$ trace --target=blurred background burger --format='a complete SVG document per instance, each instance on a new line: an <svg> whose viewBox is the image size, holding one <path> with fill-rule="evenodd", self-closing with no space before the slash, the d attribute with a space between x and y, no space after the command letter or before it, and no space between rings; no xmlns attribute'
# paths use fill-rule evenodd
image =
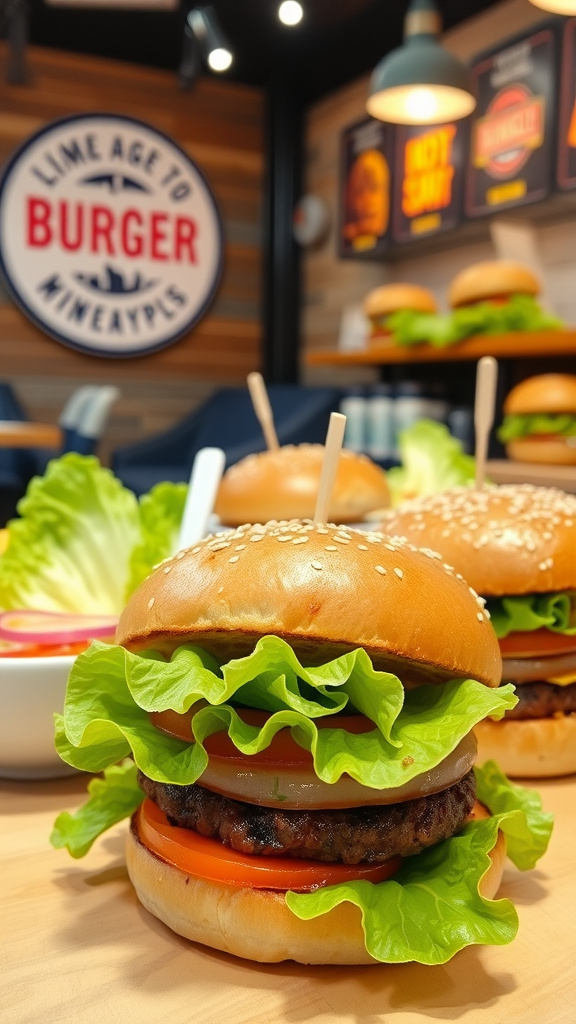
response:
<svg viewBox="0 0 576 1024"><path fill-rule="evenodd" d="M523 381L510 391L504 403L504 419L498 431L499 440L505 443L507 456L514 461L552 465L576 465L576 376L565 374L543 374Z"/></svg>

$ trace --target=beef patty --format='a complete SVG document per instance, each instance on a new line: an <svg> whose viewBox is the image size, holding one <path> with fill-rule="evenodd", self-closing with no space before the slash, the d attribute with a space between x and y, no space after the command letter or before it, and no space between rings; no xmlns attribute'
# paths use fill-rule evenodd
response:
<svg viewBox="0 0 576 1024"><path fill-rule="evenodd" d="M576 684L562 686L546 682L533 682L516 685L516 694L519 698L518 703L512 710L506 711L505 718L518 720L546 718L558 713L563 714L568 714L576 712Z"/></svg>
<svg viewBox="0 0 576 1024"><path fill-rule="evenodd" d="M245 803L219 795L197 784L181 786L156 782L139 772L138 781L142 789L165 813L171 824L191 829L207 837L215 837L236 851L250 855L281 855L323 861L339 861L352 865L364 861L374 863L382 862L394 856L410 856L451 836L463 826L475 802L475 775L471 770L464 778L443 792L392 805L336 810L280 810Z"/></svg>

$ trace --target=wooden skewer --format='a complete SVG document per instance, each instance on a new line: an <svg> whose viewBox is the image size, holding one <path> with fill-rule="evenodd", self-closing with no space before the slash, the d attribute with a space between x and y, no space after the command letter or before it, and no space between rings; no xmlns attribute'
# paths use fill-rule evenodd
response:
<svg viewBox="0 0 576 1024"><path fill-rule="evenodd" d="M212 513L225 463L225 452L218 448L204 448L197 453L192 468L188 493L179 534L177 550L193 545L205 536L209 518Z"/></svg>
<svg viewBox="0 0 576 1024"><path fill-rule="evenodd" d="M318 494L313 522L318 525L324 525L328 521L329 509L337 471L339 459L343 443L346 421L346 415L334 412L331 415L325 445L325 451L319 484Z"/></svg>
<svg viewBox="0 0 576 1024"><path fill-rule="evenodd" d="M474 421L475 425L475 453L476 467L475 486L477 490L482 490L485 482L487 453L489 436L494 420L496 392L498 373L498 365L495 359L489 355L480 359L477 368Z"/></svg>
<svg viewBox="0 0 576 1024"><path fill-rule="evenodd" d="M278 450L279 444L274 424L273 415L265 383L262 375L258 372L251 372L247 378L247 382L255 413L261 425L268 450Z"/></svg>

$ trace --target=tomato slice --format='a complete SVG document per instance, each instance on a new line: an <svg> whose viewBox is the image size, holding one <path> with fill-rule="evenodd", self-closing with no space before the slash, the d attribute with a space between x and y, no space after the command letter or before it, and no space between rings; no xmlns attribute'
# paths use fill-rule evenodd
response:
<svg viewBox="0 0 576 1024"><path fill-rule="evenodd" d="M537 630L526 632L514 632L499 640L500 649L503 657L516 657L527 658L576 652L576 636L568 636L550 631L546 627Z"/></svg>
<svg viewBox="0 0 576 1024"><path fill-rule="evenodd" d="M397 872L403 859L396 857L377 865L364 863L349 865L277 856L256 856L244 855L225 846L219 841L202 836L189 829L170 825L165 815L153 801L146 798L136 814L137 829L141 840L154 854L187 874L203 879L242 887L280 890L311 891L323 886L361 879L365 879L375 883L386 880Z"/></svg>
<svg viewBox="0 0 576 1024"><path fill-rule="evenodd" d="M236 748L225 731L214 733L204 741L205 748L210 758L222 758L238 761L249 761L251 765L261 764L291 766L313 765L312 754L298 745L292 737L289 728L284 728L275 735L269 747L256 754L250 755L244 754ZM150 712L150 718L153 724L162 731L185 741L193 742L192 724L192 710L182 715L170 710L161 712ZM377 727L372 721L363 715L331 716L315 720L318 728L342 728L348 732L356 734L372 731ZM246 724L262 727L271 716L270 713L253 709L239 709L238 714Z"/></svg>
<svg viewBox="0 0 576 1024"><path fill-rule="evenodd" d="M83 640L74 643L54 645L17 643L9 641L0 641L0 658L22 658L45 657L76 655L81 653L88 648L90 641Z"/></svg>

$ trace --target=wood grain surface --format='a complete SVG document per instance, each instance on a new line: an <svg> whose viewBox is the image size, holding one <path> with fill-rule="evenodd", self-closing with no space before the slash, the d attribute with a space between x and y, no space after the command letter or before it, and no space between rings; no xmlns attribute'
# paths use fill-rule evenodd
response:
<svg viewBox="0 0 576 1024"><path fill-rule="evenodd" d="M574 871L576 779L545 781L540 787L546 809L556 813L556 826L549 851L537 869L523 874L509 866L499 893L514 900L520 915L520 933L510 946L465 949L445 966L304 967L296 964L256 965L194 945L176 936L139 906L125 871L123 851L126 824L117 826L80 862L48 847L48 836L54 816L60 809L76 807L84 795L84 777L44 783L4 783L0 786L2 975L1 1017L3 1024L324 1024L436 1024L575 1024L575 985L576 879Z"/></svg>
<svg viewBox="0 0 576 1024"><path fill-rule="evenodd" d="M0 421L0 447L29 447L58 448L62 445L63 435L61 430L58 426L50 424L9 421Z"/></svg>

